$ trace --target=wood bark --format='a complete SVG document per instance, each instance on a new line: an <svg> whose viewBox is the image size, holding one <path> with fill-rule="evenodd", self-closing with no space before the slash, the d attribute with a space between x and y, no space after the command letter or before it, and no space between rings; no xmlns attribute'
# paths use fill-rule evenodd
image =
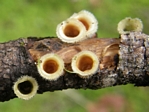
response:
<svg viewBox="0 0 149 112"><path fill-rule="evenodd" d="M4 43L0 43L0 101L7 101L16 97L13 90L13 86L16 81L21 77L25 75L31 76L35 78L39 84L39 88L37 92L38 94L42 94L43 92L61 90L71 88L78 89L82 88L83 89L97 89L119 85L124 85L130 83L136 86L149 86L149 36L145 34L138 32L132 32L126 35L121 35L120 38L104 38L106 39L94 38L88 39L78 43L72 44L65 43L57 38L47 37L43 38L31 37L26 38L22 38ZM100 64L100 68L97 73L88 78L81 78L76 74L65 71L64 75L54 81L49 81L42 78L38 72L36 63L41 56L47 53L55 53L61 56L65 63L65 68L71 71L71 67L70 65L72 57L79 52L84 50L88 50L94 52L99 58ZM105 55L106 51L109 53Z"/></svg>

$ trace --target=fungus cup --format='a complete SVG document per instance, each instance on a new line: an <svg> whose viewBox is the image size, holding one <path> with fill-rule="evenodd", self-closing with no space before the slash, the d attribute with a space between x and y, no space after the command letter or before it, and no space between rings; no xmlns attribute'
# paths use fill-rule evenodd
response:
<svg viewBox="0 0 149 112"><path fill-rule="evenodd" d="M39 59L37 66L39 74L45 79L50 80L56 80L61 76L64 74L64 61L57 55L53 53L49 53L44 55Z"/></svg>
<svg viewBox="0 0 149 112"><path fill-rule="evenodd" d="M98 71L99 67L99 62L98 58L93 52L89 51L81 51L72 58L71 66L73 71L79 75L80 77L85 78L86 78L94 74Z"/></svg>
<svg viewBox="0 0 149 112"><path fill-rule="evenodd" d="M13 88L14 92L18 98L25 99L23 100L28 100L32 98L37 92L38 88L38 84L35 78L34 78L30 76L23 76L19 78L14 84Z"/></svg>
<svg viewBox="0 0 149 112"><path fill-rule="evenodd" d="M75 13L69 18L74 18L80 21L81 22L82 22L86 29L87 30L86 35L87 38L90 38L95 36L98 29L98 22L94 15L90 12L85 10L80 11L79 13Z"/></svg>
<svg viewBox="0 0 149 112"><path fill-rule="evenodd" d="M78 42L83 40L85 36L86 30L83 24L78 20L71 18L73 19L69 19L65 21L64 21L57 26L56 33L59 39L60 39L64 42L69 43L73 43Z"/></svg>
<svg viewBox="0 0 149 112"><path fill-rule="evenodd" d="M127 17L125 19L121 20L118 24L117 31L118 29L119 34L127 34L133 31L136 32L142 32L143 28L143 24L141 20L139 18L135 18Z"/></svg>

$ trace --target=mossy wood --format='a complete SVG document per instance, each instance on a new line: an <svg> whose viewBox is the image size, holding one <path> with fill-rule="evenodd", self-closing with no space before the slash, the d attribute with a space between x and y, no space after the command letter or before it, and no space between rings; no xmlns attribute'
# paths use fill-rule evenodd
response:
<svg viewBox="0 0 149 112"><path fill-rule="evenodd" d="M87 39L81 42L70 44L63 42L57 38L48 37L42 38L32 37L15 40L0 44L0 101L7 101L11 99L16 97L13 88L15 82L21 77L26 76L30 76L36 79L39 86L37 93L41 94L47 91L53 91L66 89L71 88L78 89L82 88L83 89L97 89L119 85L123 85L126 84L131 83L137 86L149 86L149 64L148 66L149 58L149 36L145 34L138 32L131 32L130 34L122 35L118 38L103 38L105 39L97 38L93 38ZM72 72L71 64L71 60L74 55L81 51L90 51L94 52L97 56L99 60L99 68L97 72L91 76L85 78L79 77L79 75ZM48 53L54 53L60 56L64 61L65 67L64 74L57 79L50 81L42 78L38 72L37 67L39 62L40 57ZM32 85L26 81L26 84L22 83L17 86L22 89L23 93L28 94L25 92L31 91Z"/></svg>

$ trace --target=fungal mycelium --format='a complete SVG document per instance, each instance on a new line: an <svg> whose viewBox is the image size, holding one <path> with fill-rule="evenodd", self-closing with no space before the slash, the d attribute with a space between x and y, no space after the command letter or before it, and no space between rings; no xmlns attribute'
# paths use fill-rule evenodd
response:
<svg viewBox="0 0 149 112"><path fill-rule="evenodd" d="M77 54L75 55L74 56L72 59L71 65L73 72L77 73L80 77L85 78L86 78L96 73L97 71L98 69L99 71L99 60L97 56L93 52L89 51L82 51Z"/></svg>
<svg viewBox="0 0 149 112"><path fill-rule="evenodd" d="M95 36L98 28L98 22L94 15L91 13L85 10L83 10L78 13L74 13L71 17L57 25L56 33L58 38L59 38L64 42L71 43L75 43Z"/></svg>
<svg viewBox="0 0 149 112"><path fill-rule="evenodd" d="M143 28L143 24L141 20L139 18L135 18L127 17L125 19L121 20L118 24L117 31L118 29L119 34L127 34L131 32L142 32Z"/></svg>
<svg viewBox="0 0 149 112"><path fill-rule="evenodd" d="M64 71L64 61L56 54L52 53L48 53L48 54L43 55L38 61L37 65L39 74L45 79L50 80L56 80L61 76L63 75Z"/></svg>
<svg viewBox="0 0 149 112"><path fill-rule="evenodd" d="M13 88L14 92L18 98L25 99L23 100L28 100L32 98L37 92L38 88L38 84L35 78L34 78L30 76L23 76L19 78L18 79L14 84Z"/></svg>

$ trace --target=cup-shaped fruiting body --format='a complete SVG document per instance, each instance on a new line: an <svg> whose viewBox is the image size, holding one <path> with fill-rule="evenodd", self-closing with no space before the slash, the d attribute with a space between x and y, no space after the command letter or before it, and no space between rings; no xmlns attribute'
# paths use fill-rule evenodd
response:
<svg viewBox="0 0 149 112"><path fill-rule="evenodd" d="M63 75L64 71L63 72L64 66L64 62L57 54L51 53L50 53L43 55L38 61L38 62L37 66L39 74L45 79L50 80L56 80L61 76Z"/></svg>
<svg viewBox="0 0 149 112"><path fill-rule="evenodd" d="M14 84L13 88L14 92L18 98L25 99L23 100L28 100L32 98L37 92L38 88L38 84L35 78L34 78L30 76L23 76L19 78Z"/></svg>
<svg viewBox="0 0 149 112"><path fill-rule="evenodd" d="M85 36L86 30L84 26L79 20L71 18L72 19L66 19L68 20L64 21L57 26L56 33L58 37L59 38L64 42L69 43L73 43L78 42L84 40Z"/></svg>
<svg viewBox="0 0 149 112"><path fill-rule="evenodd" d="M94 74L98 71L99 67L99 61L97 55L90 51L82 51L80 52L73 57L72 60L71 65L73 72L77 73L80 77L85 78L86 78Z"/></svg>
<svg viewBox="0 0 149 112"><path fill-rule="evenodd" d="M95 36L98 29L98 22L94 15L90 12L85 10L83 10L78 13L74 13L70 18L74 18L78 20L83 23L83 24L85 27L87 31L86 33L86 37L90 37L88 38L93 37Z"/></svg>
<svg viewBox="0 0 149 112"><path fill-rule="evenodd" d="M139 18L135 18L127 17L125 19L121 20L118 24L117 31L118 29L119 34L127 34L131 32L142 32L143 28L143 24L141 20Z"/></svg>

